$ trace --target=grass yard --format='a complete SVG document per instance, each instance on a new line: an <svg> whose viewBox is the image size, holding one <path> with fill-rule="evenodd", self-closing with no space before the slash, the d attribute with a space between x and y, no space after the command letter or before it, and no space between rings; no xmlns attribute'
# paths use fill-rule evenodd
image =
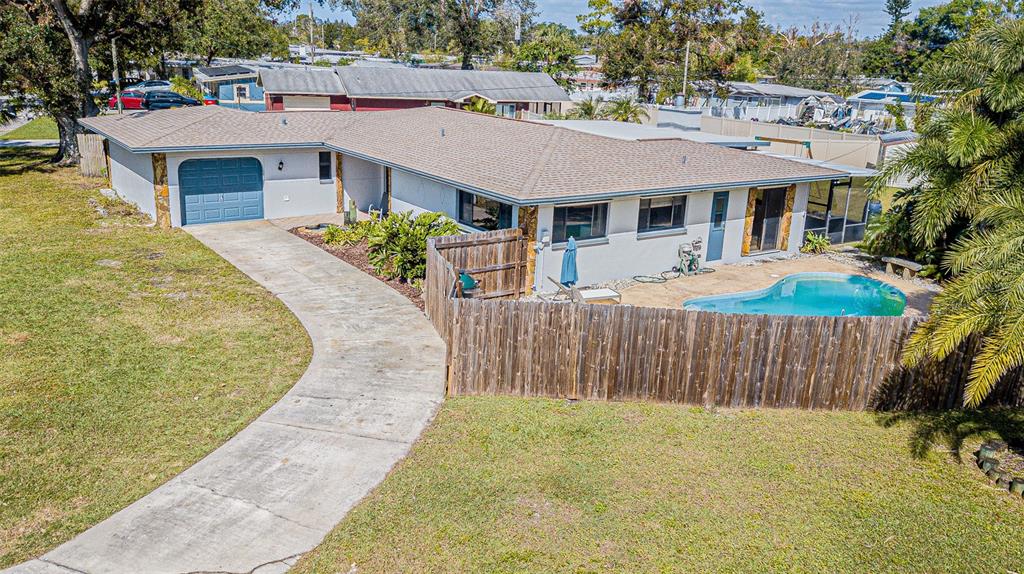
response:
<svg viewBox="0 0 1024 574"><path fill-rule="evenodd" d="M57 126L54 120L47 116L40 116L17 128L5 134L0 134L0 140L48 139L58 139L59 135Z"/></svg>
<svg viewBox="0 0 1024 574"><path fill-rule="evenodd" d="M931 446L934 441L945 447L944 431L955 428L966 434L991 422L979 421L972 414L885 420L874 414L774 410L752 411L719 410L633 403L567 403L563 401L465 397L449 399L409 457L312 552L293 571L297 573L572 572L1020 572L1024 567L1024 501L989 487L978 470ZM1003 413L1001 426L1024 431L1024 413Z"/></svg>
<svg viewBox="0 0 1024 574"><path fill-rule="evenodd" d="M46 162L52 151L0 150L0 507L0 569L54 547L149 492L217 447L277 400L302 374L312 353L307 334L282 303L186 233L154 229L122 203L103 200L97 190L103 182L82 178L74 170L53 168ZM109 212L100 216L95 205Z"/></svg>

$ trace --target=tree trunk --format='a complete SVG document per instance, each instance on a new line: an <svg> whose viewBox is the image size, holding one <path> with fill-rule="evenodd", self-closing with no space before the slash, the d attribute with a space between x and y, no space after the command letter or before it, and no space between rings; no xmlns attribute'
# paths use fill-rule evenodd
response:
<svg viewBox="0 0 1024 574"><path fill-rule="evenodd" d="M52 161L60 165L77 165L80 160L80 151L78 145L77 135L83 131L75 116L66 114L55 116L55 120L57 124L59 133L59 146L58 151Z"/></svg>
<svg viewBox="0 0 1024 574"><path fill-rule="evenodd" d="M470 70L474 69L472 58L472 53L464 50L462 54L461 65L461 70Z"/></svg>
<svg viewBox="0 0 1024 574"><path fill-rule="evenodd" d="M92 74L88 54L93 38L86 38L75 23L64 0L50 0L58 19L68 38L73 56L74 76L78 89L78 117L89 117L98 115L98 109L91 94L92 86ZM61 144L55 161L63 165L77 165L80 159L76 136L82 129L76 118L65 114L54 114L59 126Z"/></svg>

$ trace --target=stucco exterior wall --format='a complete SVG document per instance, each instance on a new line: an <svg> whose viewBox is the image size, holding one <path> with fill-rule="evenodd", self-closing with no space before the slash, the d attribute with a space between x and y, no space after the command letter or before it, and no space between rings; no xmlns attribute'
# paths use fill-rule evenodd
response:
<svg viewBox="0 0 1024 574"><path fill-rule="evenodd" d="M153 181L153 170L151 154L142 153L133 153L111 141L109 145L111 186L117 195L124 200L137 206L139 210L156 219L156 208Z"/></svg>
<svg viewBox="0 0 1024 574"><path fill-rule="evenodd" d="M693 242L699 237L702 242L701 260L706 257L710 227L713 192L687 193L686 228L670 232L637 234L640 198L631 198L612 201L608 207L607 238L578 242L577 263L581 286L629 278L636 275L656 275L679 264L678 248L680 244ZM722 259L705 264L712 265L739 262L741 256L748 189L733 189L729 194ZM559 278L565 245L549 245L538 256L536 287L543 291L551 291L555 288L545 277ZM789 251L798 251L799 241L791 239L802 234L804 213L807 199L807 185L803 184L797 188ZM554 206L547 205L539 208L538 240L550 236L553 225Z"/></svg>
<svg viewBox="0 0 1024 574"><path fill-rule="evenodd" d="M423 178L419 176L397 169L392 169L392 211L412 211L414 215L425 212L443 212L453 219L458 218L457 191L454 187Z"/></svg>
<svg viewBox="0 0 1024 574"><path fill-rule="evenodd" d="M368 211L371 207L375 210L381 209L384 190L384 169L381 165L346 155L343 159L343 168L342 172L343 182L346 198L345 202L347 206L350 199L356 202L357 210Z"/></svg>
<svg viewBox="0 0 1024 574"><path fill-rule="evenodd" d="M323 213L332 213L336 211L336 193L333 179L322 183L319 179L318 151L327 150L308 149L296 150L281 149L277 150L246 150L227 152L184 152L167 154L168 176L172 226L181 226L181 201L177 170L183 162L189 159L236 157L253 157L260 161L263 174L264 217L269 219ZM283 163L282 169L278 169L279 163Z"/></svg>

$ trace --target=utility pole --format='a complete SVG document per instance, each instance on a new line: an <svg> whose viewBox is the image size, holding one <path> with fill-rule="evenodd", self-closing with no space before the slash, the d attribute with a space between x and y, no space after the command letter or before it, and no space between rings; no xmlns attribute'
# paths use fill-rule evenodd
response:
<svg viewBox="0 0 1024 574"><path fill-rule="evenodd" d="M118 114L121 114L123 110L121 95L120 81L118 67L118 62L116 46L116 38L111 38L111 45L113 69L113 76L115 87L115 97Z"/></svg>
<svg viewBox="0 0 1024 574"><path fill-rule="evenodd" d="M313 7L312 0L310 0L309 5L309 34L310 56L310 63L315 65L314 28L315 30Z"/></svg>
<svg viewBox="0 0 1024 574"><path fill-rule="evenodd" d="M688 87L688 71L690 48L690 41L687 41L685 45L684 67L683 88L683 107L686 107L688 99L687 97Z"/></svg>

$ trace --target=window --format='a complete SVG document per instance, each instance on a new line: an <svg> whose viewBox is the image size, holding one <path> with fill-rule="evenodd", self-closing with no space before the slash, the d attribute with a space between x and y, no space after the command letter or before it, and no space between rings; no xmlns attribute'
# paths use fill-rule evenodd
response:
<svg viewBox="0 0 1024 574"><path fill-rule="evenodd" d="M554 207L553 242L557 243L567 241L570 236L578 240L604 237L606 232L608 203L604 203L559 207Z"/></svg>
<svg viewBox="0 0 1024 574"><path fill-rule="evenodd" d="M235 84L234 87L234 95L235 99L249 99L249 90L247 84Z"/></svg>
<svg viewBox="0 0 1024 574"><path fill-rule="evenodd" d="M510 118L514 118L516 113L516 105L513 103L509 103L505 104L496 104L496 115Z"/></svg>
<svg viewBox="0 0 1024 574"><path fill-rule="evenodd" d="M512 227L512 212L513 206L468 192L459 190L458 194L459 198L458 221L463 224L480 229L489 230L503 229Z"/></svg>
<svg viewBox="0 0 1024 574"><path fill-rule="evenodd" d="M322 181L327 181L333 179L331 171L332 164L331 159L331 152L319 152L319 179Z"/></svg>
<svg viewBox="0 0 1024 574"><path fill-rule="evenodd" d="M684 228L685 222L686 196L672 196L668 197L641 199L638 220L638 233Z"/></svg>

